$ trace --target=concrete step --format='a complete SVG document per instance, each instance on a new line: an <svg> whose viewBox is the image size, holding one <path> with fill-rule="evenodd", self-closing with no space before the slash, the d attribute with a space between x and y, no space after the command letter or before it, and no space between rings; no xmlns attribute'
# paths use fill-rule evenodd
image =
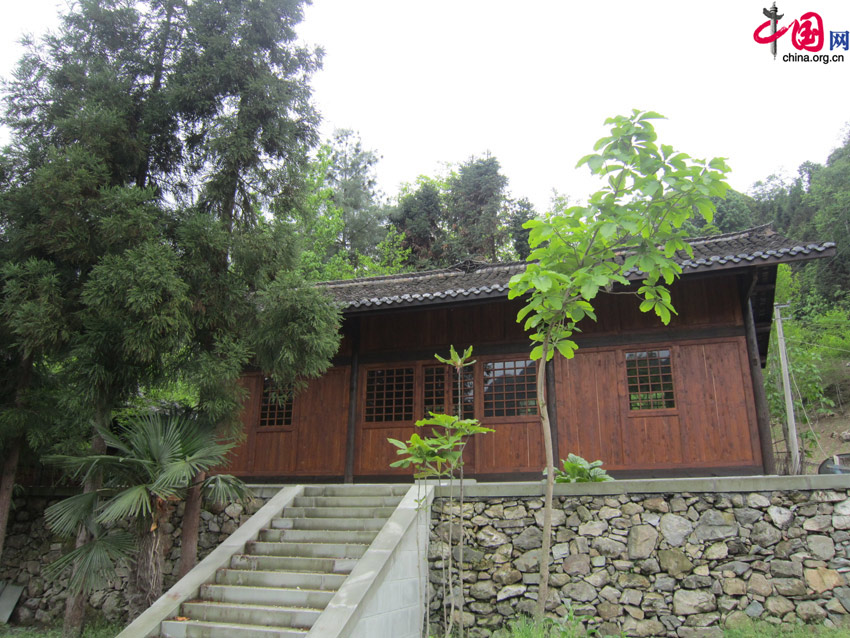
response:
<svg viewBox="0 0 850 638"><path fill-rule="evenodd" d="M355 485L338 485L316 486L305 486L303 496L340 496L344 497L353 496L385 496L389 495L404 496L410 487L410 485L400 484L359 484Z"/></svg>
<svg viewBox="0 0 850 638"><path fill-rule="evenodd" d="M308 631L304 629L286 628L270 626L254 626L230 623L220 623L201 621L180 621L166 620L161 623L161 638L298 638L304 638Z"/></svg>
<svg viewBox="0 0 850 638"><path fill-rule="evenodd" d="M271 527L275 529L318 530L327 530L380 531L385 523L386 519L376 518L336 518L325 517L321 518L279 518L271 520Z"/></svg>
<svg viewBox="0 0 850 638"><path fill-rule="evenodd" d="M322 610L278 606L213 602L197 602L185 603L181 612L183 616L199 621L248 625L270 626L299 629L310 629L320 614Z"/></svg>
<svg viewBox="0 0 850 638"><path fill-rule="evenodd" d="M247 544L246 551L250 555L320 558L360 558L368 548L367 544L285 542L270 542L254 541Z"/></svg>
<svg viewBox="0 0 850 638"><path fill-rule="evenodd" d="M281 571L266 571L223 569L218 571L216 578L216 584L229 585L264 587L278 587L289 588L298 587L319 590L335 590L339 588L346 578L346 574L320 573Z"/></svg>
<svg viewBox="0 0 850 638"><path fill-rule="evenodd" d="M278 571L317 573L340 574L346 575L350 573L358 559L354 558L315 558L307 557L265 556L241 554L231 557L231 568L238 570Z"/></svg>
<svg viewBox="0 0 850 638"><path fill-rule="evenodd" d="M283 484L249 484L247 486L255 497L260 498L269 499L276 495L280 490L288 486Z"/></svg>
<svg viewBox="0 0 850 638"><path fill-rule="evenodd" d="M283 517L290 518L377 518L385 519L390 517L395 510L395 507L337 507L333 508L325 507L286 507L283 512Z"/></svg>
<svg viewBox="0 0 850 638"><path fill-rule="evenodd" d="M335 508L340 507L344 508L355 507L375 508L378 507L391 507L395 508L401 501L402 497L393 495L389 496L308 496L296 497L293 502L293 507L331 507Z"/></svg>
<svg viewBox="0 0 850 638"><path fill-rule="evenodd" d="M259 540L266 542L293 542L316 543L355 543L370 544L377 535L378 531L329 530L298 530L276 529L263 529L259 535Z"/></svg>
<svg viewBox="0 0 850 638"><path fill-rule="evenodd" d="M200 590L200 596L202 600L207 601L261 605L273 605L285 607L296 607L314 609L324 609L335 593L334 591L288 588L254 587L226 585L203 585Z"/></svg>

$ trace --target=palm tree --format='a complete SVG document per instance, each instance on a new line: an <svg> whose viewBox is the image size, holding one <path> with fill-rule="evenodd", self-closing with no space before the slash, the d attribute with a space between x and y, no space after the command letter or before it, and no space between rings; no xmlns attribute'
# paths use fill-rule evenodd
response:
<svg viewBox="0 0 850 638"><path fill-rule="evenodd" d="M193 477L225 463L227 453L234 445L220 442L210 430L185 413L172 412L167 414L153 413L131 418L113 431L98 430L108 448L108 454L81 456L51 456L47 460L62 467L83 482L99 473L103 478L102 488L94 492L75 495L46 509L46 521L51 530L60 535L74 537L83 526L92 531L92 542L67 554L51 566L51 573L56 574L70 566L74 566L69 587L75 591L90 592L102 586L114 572L115 565L128 562L134 552L132 537L115 524L128 519L136 522L138 543L131 587L131 611L138 614L162 594L164 550L161 527L192 485ZM220 502L245 499L250 496L244 483L229 475L212 475L203 482L202 488L206 498Z"/></svg>

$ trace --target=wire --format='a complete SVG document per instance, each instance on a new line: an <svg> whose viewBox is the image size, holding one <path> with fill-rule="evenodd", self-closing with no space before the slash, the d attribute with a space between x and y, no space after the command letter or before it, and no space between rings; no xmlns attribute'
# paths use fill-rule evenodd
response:
<svg viewBox="0 0 850 638"><path fill-rule="evenodd" d="M797 344L810 346L816 348L822 348L839 352L850 353L850 350L840 348L836 348L831 346L827 346L819 344L815 344L808 342L800 341L796 339L788 338L786 336L786 342L796 343Z"/></svg>
<svg viewBox="0 0 850 638"><path fill-rule="evenodd" d="M822 455L826 456L826 452L820 443L819 437L815 432L811 424L811 420L806 410L803 400L802 394L796 381L796 377L789 364L789 372L792 383L797 393L800 403L801 409L806 420L806 424L811 432L816 443L821 452Z"/></svg>

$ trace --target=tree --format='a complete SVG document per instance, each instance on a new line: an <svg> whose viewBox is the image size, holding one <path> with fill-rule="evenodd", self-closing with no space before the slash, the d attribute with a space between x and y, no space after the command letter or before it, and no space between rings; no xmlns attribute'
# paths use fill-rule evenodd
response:
<svg viewBox="0 0 850 638"><path fill-rule="evenodd" d="M403 236L403 244L410 252L409 259L411 263L420 267L438 263L442 257L438 248L444 241L445 232L443 225L445 214L440 185L434 180L422 177L418 181L416 189L401 196L397 206L390 216L391 221Z"/></svg>
<svg viewBox="0 0 850 638"><path fill-rule="evenodd" d="M578 165L587 165L592 173L607 179L607 185L590 197L587 205L558 208L543 218L528 221L530 252L527 270L511 279L509 298L525 297L527 302L517 315L531 333L533 347L530 358L537 360L537 392L546 462L543 541L540 564L540 584L536 613L542 617L548 594L554 462L546 393L546 364L557 352L570 359L578 347L573 337L581 320L595 320L593 301L599 293L621 293L639 297L642 312L654 311L665 324L674 312L668 287L682 272L674 256L680 251L691 253L683 226L696 211L710 223L715 208L710 197L724 196L728 186L723 180L728 168L723 160L699 161L656 142L657 137L650 120L662 117L655 113L634 111L630 117L619 116L605 120L612 132L595 144L596 153L583 157ZM643 280L635 291L628 278L631 272L638 272Z"/></svg>
<svg viewBox="0 0 850 638"><path fill-rule="evenodd" d="M528 242L529 230L524 227L525 223L536 217L536 213L532 204L528 199L524 198L511 203L510 211L508 221L508 229L513 249L520 260L526 260L530 252L530 247Z"/></svg>
<svg viewBox="0 0 850 638"><path fill-rule="evenodd" d="M379 160L375 151L363 148L359 134L347 129L339 129L334 132L330 145L330 163L327 177L335 206L340 210L342 218L342 231L338 239L338 251L343 252L355 267L360 257L377 257L376 247L386 233L385 225L386 214L378 204L377 181L375 174L375 166Z"/></svg>
<svg viewBox="0 0 850 638"><path fill-rule="evenodd" d="M302 17L302 1L276 0L208 3L179 0L82 0L64 20L61 32L31 46L8 90L5 123L13 129L13 142L3 158L3 245L10 257L9 279L3 281L4 335L9 335L11 357L30 352L62 364L69 392L86 398L93 421L105 431L117 409L142 387L174 376L177 365L197 387L202 421L222 427L234 426L240 405L239 375L250 361L266 366L280 382L296 386L325 369L337 345L338 314L332 303L299 277L293 229L274 214L295 205L310 147L317 141L317 115L310 102L309 78L320 62L317 52L297 45L295 27ZM40 346L11 309L21 300L33 307L44 289L19 279L31 271L53 286L44 320L56 320L42 333L59 337ZM81 597L69 597L66 634L78 633L82 621ZM194 562L192 525L184 527L184 556ZM91 451L103 450L103 440L95 434ZM86 488L97 489L96 473Z"/></svg>
<svg viewBox="0 0 850 638"><path fill-rule="evenodd" d="M191 3L186 11L186 32L175 69L175 101L181 114L181 138L188 154L183 166L194 202L181 212L176 231L178 245L184 246L183 271L196 312L187 368L199 387L199 406L206 423L234 433L243 393L237 381L247 363L259 364L283 385L296 386L325 370L338 345L338 313L330 302L298 275L297 252L292 230L279 216L296 204L310 148L316 143L318 117L310 101L309 79L319 64L318 53L297 44L295 27L302 18L302 2L285 0L237 1L226 3ZM180 574L185 573L195 564L200 494L195 490L188 496L182 537ZM276 215L264 222L262 210Z"/></svg>
<svg viewBox="0 0 850 638"><path fill-rule="evenodd" d="M446 215L452 235L446 250L453 262L475 257L493 262L497 261L498 249L505 237L504 217L505 191L508 179L501 174L499 161L491 155L480 158L472 157L447 178Z"/></svg>
<svg viewBox="0 0 850 638"><path fill-rule="evenodd" d="M89 526L93 531L91 542L64 556L52 566L52 573L56 574L79 562L87 568L75 571L70 584L72 591L88 594L109 578L116 563L125 563L132 553L136 554L131 582L131 613L139 613L149 606L162 594L164 550L162 539L162 524L167 522L177 503L185 498L193 478L200 470L207 470L222 464L231 445L219 443L209 430L185 413L174 412L168 415L153 413L132 418L116 432L100 429L99 434L106 443L108 453L79 456L55 456L46 458L85 483L95 473L103 474L103 488L96 492L86 492L68 498L48 508L45 513L47 524L57 534L73 537L80 526ZM217 475L200 486L213 501L224 502L246 498L247 493L242 482L227 475ZM134 522L139 542L138 551L132 552L124 531L114 524L129 520Z"/></svg>
<svg viewBox="0 0 850 638"><path fill-rule="evenodd" d="M374 179L363 174L342 190L359 192L358 201L371 203L362 211L345 210L340 203L340 194L333 182L333 159L335 152L330 144L323 144L308 167L303 191L297 205L288 213L301 241L301 271L308 279L322 281L396 273L403 269L409 250L402 245L403 238L394 227L377 226L383 215L374 201L374 195L356 188L356 183L373 188ZM363 166L371 173L371 164L364 162Z"/></svg>
<svg viewBox="0 0 850 638"><path fill-rule="evenodd" d="M813 223L817 236L836 242L836 256L829 260L819 260L815 268L807 269L804 284L808 290L813 291L831 303L847 301L847 283L850 278L850 249L847 245L850 241L850 135L847 135L843 145L831 153L825 165L812 173L808 191L805 200L814 212Z"/></svg>

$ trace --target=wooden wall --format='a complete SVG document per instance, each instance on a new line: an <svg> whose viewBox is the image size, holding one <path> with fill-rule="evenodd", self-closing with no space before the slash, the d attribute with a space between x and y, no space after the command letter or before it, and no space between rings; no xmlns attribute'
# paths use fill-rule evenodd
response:
<svg viewBox="0 0 850 638"><path fill-rule="evenodd" d="M298 394L293 402L292 425L283 427L261 427L258 422L263 383L263 374L247 374L243 381L251 393L243 409L242 420L245 428L246 438L243 444L231 453L232 462L227 470L235 475L260 477L315 476L341 477L344 473L349 389L349 368L336 367L330 369L323 377L310 383L307 389Z"/></svg>
<svg viewBox="0 0 850 638"><path fill-rule="evenodd" d="M578 336L581 348L572 361L557 357L554 366L557 430L560 458L572 452L591 460L602 459L614 471L679 472L748 468L758 472L761 460L738 285L733 275L686 279L673 286L673 302L679 313L666 327L654 316L639 312L637 299L630 295L603 295L597 302L599 323L586 322ZM527 357L527 338L515 318L521 302L498 301L359 315L355 334L349 321L336 367L295 398L292 427L266 428L257 427L261 375L246 376L251 395L244 412L247 440L234 455L233 472L257 477L342 476L345 471L352 355L358 356L357 401L355 407L353 464L355 477L407 475L409 471L391 470L388 465L398 458L387 437L405 440L416 430L412 422L425 415L418 397L412 420L367 423L364 416L365 376L370 369L406 365L416 369L417 393L419 397L422 367L435 363L431 354L474 344L478 375L483 361ZM486 477L538 473L544 460L537 416L485 419L478 396L475 414L493 433L477 437L467 448L467 473ZM625 374L624 352L657 348L671 349L677 408L660 410L629 410Z"/></svg>
<svg viewBox="0 0 850 638"><path fill-rule="evenodd" d="M641 344L639 348L647 350L662 348L671 350L675 408L630 411L625 371L625 352L638 349L628 346L583 349L571 360L560 358L555 362L559 446L562 459L571 452L590 460L602 459L611 470L660 470L698 468L758 468L762 464L745 340L743 336L717 340L675 341Z"/></svg>
<svg viewBox="0 0 850 638"><path fill-rule="evenodd" d="M454 345L458 348L474 345L477 351L483 346L509 343L524 344L528 342L527 336L516 321L517 312L524 305L518 301L499 301L450 307L438 307L427 310L405 310L365 316L361 319L360 338L360 354L367 355L377 353L419 353L423 350Z"/></svg>

